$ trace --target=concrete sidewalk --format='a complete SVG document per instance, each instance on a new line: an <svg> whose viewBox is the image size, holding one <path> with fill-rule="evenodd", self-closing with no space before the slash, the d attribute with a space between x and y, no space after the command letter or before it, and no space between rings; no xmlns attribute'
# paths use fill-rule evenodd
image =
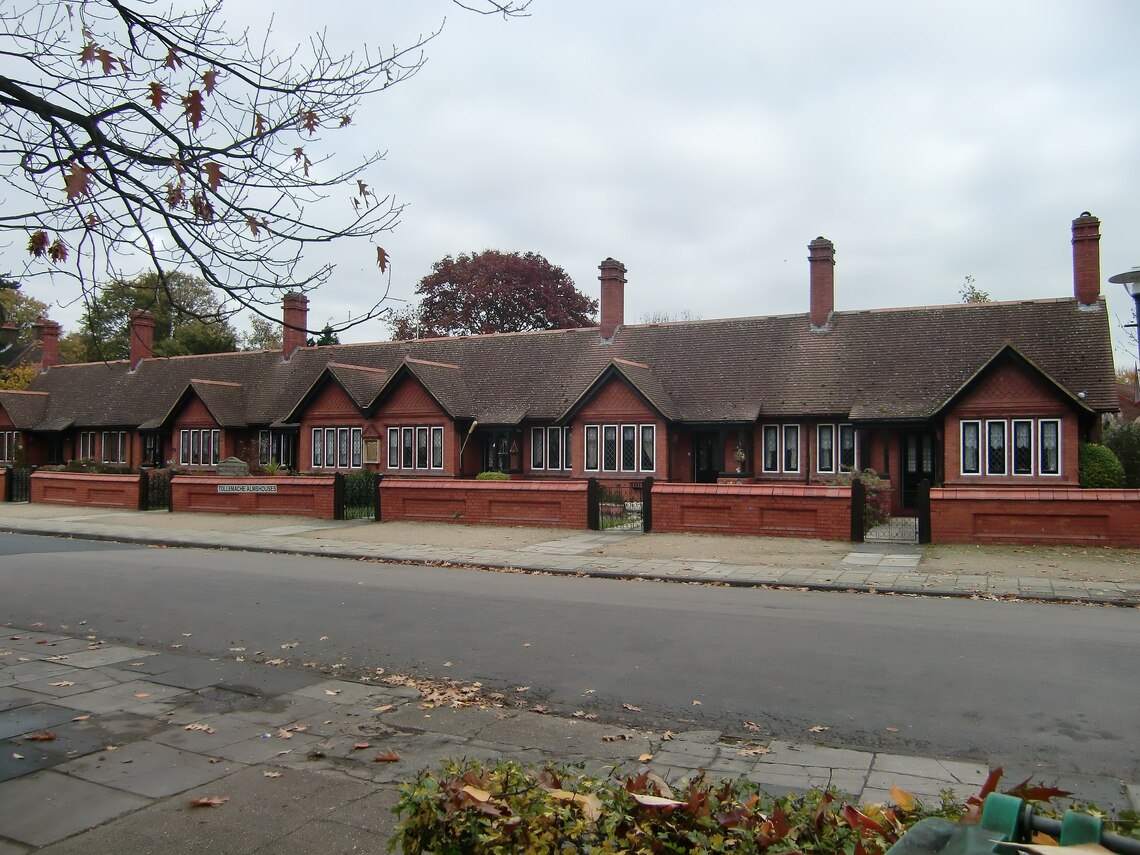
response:
<svg viewBox="0 0 1140 855"><path fill-rule="evenodd" d="M1140 606L1140 584L1123 581L1084 581L1059 578L996 576L987 573L980 555L975 574L938 574L925 569L921 547L909 545L874 543L854 545L829 567L796 569L736 562L682 558L636 557L636 545L655 536L625 532L582 532L558 534L552 540L519 548L487 548L473 545L488 530L461 526L448 528L470 532L472 545L444 546L431 544L428 528L422 543L383 542L383 525L368 521L335 522L315 519L156 512L132 512L62 506L0 504L0 531L163 545L227 549L544 572L559 574L685 582L934 596L1009 598ZM623 540L633 543L634 558L598 554ZM707 538L710 543L731 538Z"/></svg>
<svg viewBox="0 0 1140 855"><path fill-rule="evenodd" d="M892 784L930 800L947 788L965 796L977 790L988 772L984 765L772 741L751 741L708 730L665 734L512 708L434 706L411 687L344 681L280 667L102 644L96 639L8 627L0 639L0 855L41 850L46 853L269 853L381 851L392 833L398 783L448 757L582 763L590 774L606 774L616 766L631 775L647 767L674 783L702 768L715 776L747 776L775 794L833 785L858 801L886 801ZM226 798L218 807L191 807L192 798Z"/></svg>

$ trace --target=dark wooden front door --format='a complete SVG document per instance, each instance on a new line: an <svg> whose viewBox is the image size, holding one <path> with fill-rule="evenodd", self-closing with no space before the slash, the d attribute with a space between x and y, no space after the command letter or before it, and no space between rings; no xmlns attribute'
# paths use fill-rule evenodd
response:
<svg viewBox="0 0 1140 855"><path fill-rule="evenodd" d="M927 432L913 432L902 435L902 506L907 509L915 509L918 484L924 479L933 483L935 479L935 462L937 454L934 434Z"/></svg>
<svg viewBox="0 0 1140 855"><path fill-rule="evenodd" d="M717 479L723 468L724 456L724 442L723 435L718 432L697 432L694 436L693 460L694 464L694 482L699 483L716 483Z"/></svg>

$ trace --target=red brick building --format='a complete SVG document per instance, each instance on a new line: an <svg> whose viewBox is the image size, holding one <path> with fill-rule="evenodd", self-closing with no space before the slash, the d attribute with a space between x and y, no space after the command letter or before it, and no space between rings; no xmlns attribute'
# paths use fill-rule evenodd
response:
<svg viewBox="0 0 1140 855"><path fill-rule="evenodd" d="M166 358L153 357L153 319L145 312L133 313L130 360L56 366L43 339L45 370L27 393L0 393L0 433L25 445L30 463L47 464L88 457L123 466L164 465L208 473L225 456L245 459L255 471L273 461L302 472L373 470L391 476L460 478L495 469L526 479L641 479L689 482L735 481L825 483L853 468L872 468L891 481L895 512L911 507L918 482L991 487L1077 485L1077 444L1097 435L1103 414L1118 410L1107 310L1100 294L1099 220L1085 213L1073 221L1074 295L1065 298L863 311L834 311L835 250L824 237L811 241L805 314L633 325L624 323L625 266L610 258L600 264L601 322L598 328L306 348L307 297L286 296L284 350Z"/></svg>

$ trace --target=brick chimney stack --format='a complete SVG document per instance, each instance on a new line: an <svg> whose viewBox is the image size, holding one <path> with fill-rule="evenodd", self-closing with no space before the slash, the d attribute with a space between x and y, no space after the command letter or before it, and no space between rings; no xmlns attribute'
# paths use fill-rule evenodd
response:
<svg viewBox="0 0 1140 855"><path fill-rule="evenodd" d="M604 260L599 266L600 276L600 335L602 340L606 342L612 341L618 328L624 324L624 293L626 268L622 263L610 257Z"/></svg>
<svg viewBox="0 0 1140 855"><path fill-rule="evenodd" d="M59 323L42 318L38 318L33 325L34 334L41 345L41 369L47 369L59 364L58 340L61 332L61 327Z"/></svg>
<svg viewBox="0 0 1140 855"><path fill-rule="evenodd" d="M809 313L811 329L815 331L826 332L829 328L831 318L834 308L834 281L835 251L833 242L821 236L809 243L810 287L810 309Z"/></svg>
<svg viewBox="0 0 1140 855"><path fill-rule="evenodd" d="M308 325L307 316L309 299L302 293L298 292L290 292L283 297L283 357L287 362L298 349L306 346Z"/></svg>
<svg viewBox="0 0 1140 855"><path fill-rule="evenodd" d="M135 309L130 314L130 328L129 332L130 354L130 371L135 372L142 360L153 357L153 353L155 318L150 312L144 309Z"/></svg>
<svg viewBox="0 0 1140 855"><path fill-rule="evenodd" d="M1081 306L1091 306L1096 304L1100 296L1100 257L1099 252L1100 230L1100 220L1086 211L1072 221L1072 234L1074 295Z"/></svg>
<svg viewBox="0 0 1140 855"><path fill-rule="evenodd" d="M19 333L18 327L11 323L7 323L0 327L0 345L6 346L10 346L16 343Z"/></svg>

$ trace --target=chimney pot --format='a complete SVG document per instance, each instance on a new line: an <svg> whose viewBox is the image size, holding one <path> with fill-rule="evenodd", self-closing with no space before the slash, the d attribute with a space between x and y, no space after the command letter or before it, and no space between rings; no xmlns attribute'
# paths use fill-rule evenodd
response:
<svg viewBox="0 0 1140 855"><path fill-rule="evenodd" d="M287 362L298 349L306 346L308 325L307 316L309 299L301 292L289 292L283 297L283 357Z"/></svg>
<svg viewBox="0 0 1140 855"><path fill-rule="evenodd" d="M618 328L624 324L624 293L626 268L622 263L610 257L599 264L600 277L600 335L602 340L606 342L612 341Z"/></svg>
<svg viewBox="0 0 1140 855"><path fill-rule="evenodd" d="M820 235L808 245L809 251L810 301L809 319L812 330L824 332L828 330L834 307L834 280L835 252L834 243Z"/></svg>
<svg viewBox="0 0 1140 855"><path fill-rule="evenodd" d="M58 340L61 332L60 323L42 318L38 318L33 325L34 333L41 346L41 370L55 366L59 364Z"/></svg>
<svg viewBox="0 0 1140 855"><path fill-rule="evenodd" d="M155 318L150 312L144 309L135 309L130 314L130 327L129 336L130 350L129 363L131 372L137 369L142 360L153 357L153 351Z"/></svg>
<svg viewBox="0 0 1140 855"><path fill-rule="evenodd" d="M1086 211L1072 221L1072 239L1073 261L1074 295L1080 305L1086 306L1095 305L1100 297L1100 257L1099 252L1100 230L1100 220Z"/></svg>

